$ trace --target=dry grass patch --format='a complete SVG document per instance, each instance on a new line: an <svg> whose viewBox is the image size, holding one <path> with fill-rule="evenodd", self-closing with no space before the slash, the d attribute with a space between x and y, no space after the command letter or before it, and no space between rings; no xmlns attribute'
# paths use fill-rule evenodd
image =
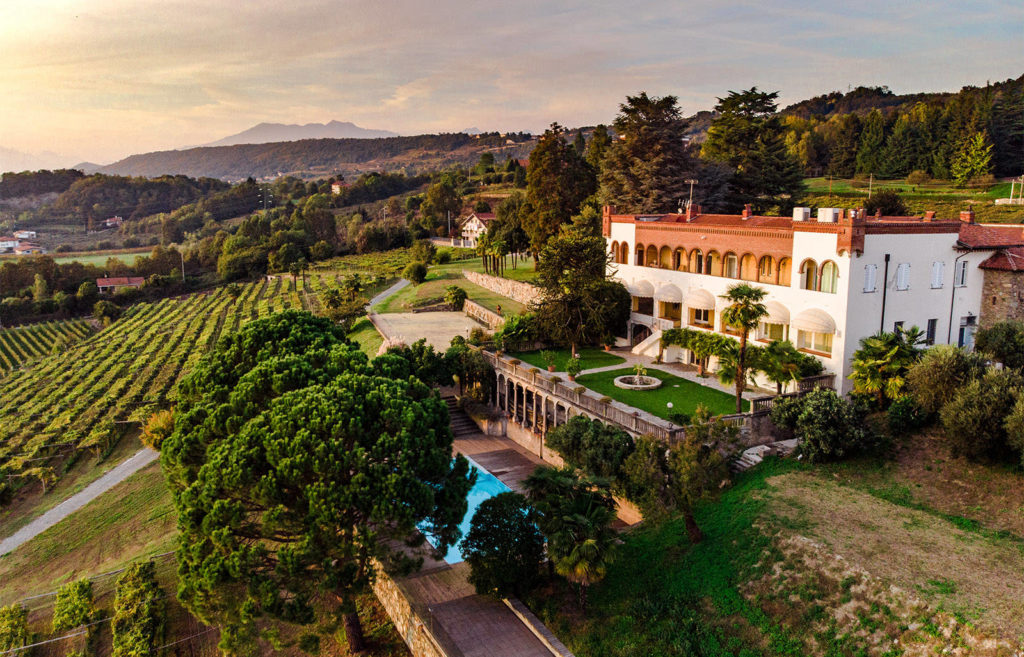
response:
<svg viewBox="0 0 1024 657"><path fill-rule="evenodd" d="M766 521L776 527L790 528L819 542L851 563L862 567L873 576L919 595L925 602L1018 641L1024 636L1024 545L1020 540L966 531L935 515L890 503L868 494L806 472L794 472L770 478Z"/></svg>

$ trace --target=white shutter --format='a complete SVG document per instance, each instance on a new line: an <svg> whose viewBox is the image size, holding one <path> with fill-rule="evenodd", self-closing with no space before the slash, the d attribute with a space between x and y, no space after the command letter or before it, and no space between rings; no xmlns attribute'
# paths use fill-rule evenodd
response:
<svg viewBox="0 0 1024 657"><path fill-rule="evenodd" d="M909 275L910 267L909 263L900 263L897 268L896 277L896 290L907 290L909 287Z"/></svg>
<svg viewBox="0 0 1024 657"><path fill-rule="evenodd" d="M933 261L931 287L934 289L942 288L943 284L944 268L944 261Z"/></svg>
<svg viewBox="0 0 1024 657"><path fill-rule="evenodd" d="M965 261L961 261L957 263L955 275L955 286L960 287L966 286L967 274L967 269L968 263Z"/></svg>
<svg viewBox="0 0 1024 657"><path fill-rule="evenodd" d="M873 264L865 265L864 292L874 292L876 289L876 285L877 265Z"/></svg>

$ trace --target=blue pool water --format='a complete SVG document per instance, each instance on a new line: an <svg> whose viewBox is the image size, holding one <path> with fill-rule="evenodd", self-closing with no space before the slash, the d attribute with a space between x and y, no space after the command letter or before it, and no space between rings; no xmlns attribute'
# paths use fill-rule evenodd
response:
<svg viewBox="0 0 1024 657"><path fill-rule="evenodd" d="M471 466L475 467L478 473L476 482L469 492L467 498L467 511L460 524L461 536L463 537L469 532L471 520L477 509L482 502L501 493L510 492L510 488L503 483L496 477L470 458L466 457ZM462 538L444 554L444 561L450 564L458 563L464 561L458 548Z"/></svg>

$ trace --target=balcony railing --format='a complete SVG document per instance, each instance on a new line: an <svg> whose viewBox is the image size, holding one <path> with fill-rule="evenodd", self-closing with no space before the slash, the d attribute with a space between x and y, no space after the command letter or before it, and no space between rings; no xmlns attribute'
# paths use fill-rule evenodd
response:
<svg viewBox="0 0 1024 657"><path fill-rule="evenodd" d="M655 329L666 330L680 326L680 320L675 320L657 317L647 314L635 312L631 312L630 320L634 323L641 324Z"/></svg>

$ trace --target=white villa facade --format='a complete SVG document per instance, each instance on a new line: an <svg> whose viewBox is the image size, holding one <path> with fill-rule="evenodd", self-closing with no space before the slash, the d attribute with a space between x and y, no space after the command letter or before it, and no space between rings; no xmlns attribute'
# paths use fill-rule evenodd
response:
<svg viewBox="0 0 1024 657"><path fill-rule="evenodd" d="M495 216L493 213L479 213L473 212L461 222L460 228L461 236L464 241L464 245L475 248L477 245L477 241L481 235L486 233L489 225Z"/></svg>
<svg viewBox="0 0 1024 657"><path fill-rule="evenodd" d="M862 211L824 208L813 218L808 208L796 208L793 217L754 216L748 208L742 215L681 214L657 215L620 215L605 207L602 224L611 257L610 272L630 290L634 300L628 338L637 353L657 354L661 330L680 326L726 333L720 314L728 304L720 297L737 281L748 281L766 290L769 315L752 339L766 343L773 339L788 339L801 350L820 359L842 393L850 390L849 364L861 338L899 326L920 326L932 344L952 343L970 346L983 308L984 263L994 257L993 252L1024 246L1024 230L1019 226L975 224L973 212L962 213L959 221L937 220L932 212L923 217L865 217ZM690 351L671 346L664 353L665 360L695 362Z"/></svg>

